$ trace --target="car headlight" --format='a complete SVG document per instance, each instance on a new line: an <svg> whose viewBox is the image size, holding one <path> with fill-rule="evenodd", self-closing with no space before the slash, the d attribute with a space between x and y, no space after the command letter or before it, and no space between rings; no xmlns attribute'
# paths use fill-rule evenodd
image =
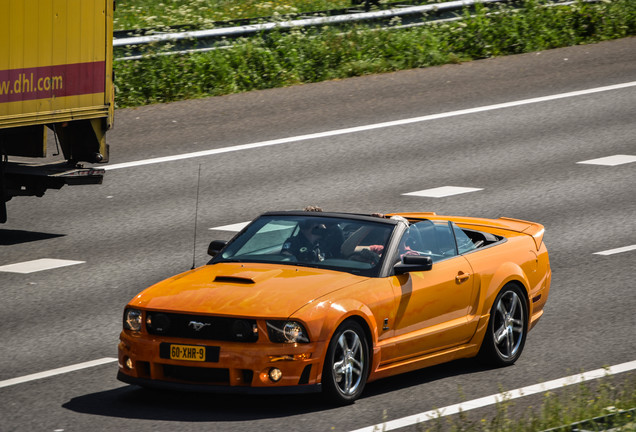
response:
<svg viewBox="0 0 636 432"><path fill-rule="evenodd" d="M123 324L124 328L129 330L136 331L140 331L142 327L142 311L135 309L126 309L124 313L124 320Z"/></svg>
<svg viewBox="0 0 636 432"><path fill-rule="evenodd" d="M301 323L294 321L267 321L268 334L270 341L277 343L308 343L309 339L305 329Z"/></svg>

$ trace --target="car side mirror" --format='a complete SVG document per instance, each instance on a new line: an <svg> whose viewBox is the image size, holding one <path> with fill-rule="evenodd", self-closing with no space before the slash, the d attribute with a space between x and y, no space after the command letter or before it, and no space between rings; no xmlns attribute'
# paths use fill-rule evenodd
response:
<svg viewBox="0 0 636 432"><path fill-rule="evenodd" d="M219 240L215 240L210 243L210 244L208 248L208 255L214 257L226 246L227 242L228 241Z"/></svg>
<svg viewBox="0 0 636 432"><path fill-rule="evenodd" d="M403 274L411 272L428 271L432 270L432 260L430 256L406 255L402 257L402 262L398 263L394 266L394 273L397 275Z"/></svg>

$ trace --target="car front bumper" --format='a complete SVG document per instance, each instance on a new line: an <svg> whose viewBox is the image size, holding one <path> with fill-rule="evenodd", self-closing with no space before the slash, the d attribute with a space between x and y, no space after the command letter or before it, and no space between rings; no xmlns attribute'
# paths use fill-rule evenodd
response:
<svg viewBox="0 0 636 432"><path fill-rule="evenodd" d="M222 393L265 394L287 394L320 392L321 360L324 356L325 344L321 342L301 344L246 343L159 338L143 333L133 333L129 331L122 331L118 348L119 371L117 377L120 381L145 387ZM165 356L165 344L204 346L209 350L218 350L218 355L211 361L201 361L173 360ZM280 370L280 379L274 381L270 374L273 368Z"/></svg>
<svg viewBox="0 0 636 432"><path fill-rule="evenodd" d="M133 377L123 372L119 371L117 375L117 379L128 384L138 385L145 388L180 391L185 391L207 393L241 394L262 395L281 395L298 394L319 393L322 389L320 383L309 385L260 387L242 386L212 385L205 385L179 382L175 382Z"/></svg>

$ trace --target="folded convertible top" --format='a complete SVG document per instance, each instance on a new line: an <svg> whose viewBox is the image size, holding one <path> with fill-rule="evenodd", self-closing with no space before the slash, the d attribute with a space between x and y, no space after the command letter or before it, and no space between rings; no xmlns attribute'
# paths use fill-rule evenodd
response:
<svg viewBox="0 0 636 432"><path fill-rule="evenodd" d="M411 213L395 213L408 219L435 219L450 220L456 223L467 225L498 228L529 235L533 237L537 249L538 251L542 243L545 231L544 226L538 223L513 218L501 217L497 219L477 218L468 217L446 216L438 215L434 212L415 212Z"/></svg>

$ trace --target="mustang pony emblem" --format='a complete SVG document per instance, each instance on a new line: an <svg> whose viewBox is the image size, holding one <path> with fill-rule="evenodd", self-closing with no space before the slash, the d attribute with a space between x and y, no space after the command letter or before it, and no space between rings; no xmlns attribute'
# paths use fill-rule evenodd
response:
<svg viewBox="0 0 636 432"><path fill-rule="evenodd" d="M211 325L210 323L206 323L194 321L190 321L188 325L188 326L193 327L193 328L195 331L199 331L203 328Z"/></svg>

